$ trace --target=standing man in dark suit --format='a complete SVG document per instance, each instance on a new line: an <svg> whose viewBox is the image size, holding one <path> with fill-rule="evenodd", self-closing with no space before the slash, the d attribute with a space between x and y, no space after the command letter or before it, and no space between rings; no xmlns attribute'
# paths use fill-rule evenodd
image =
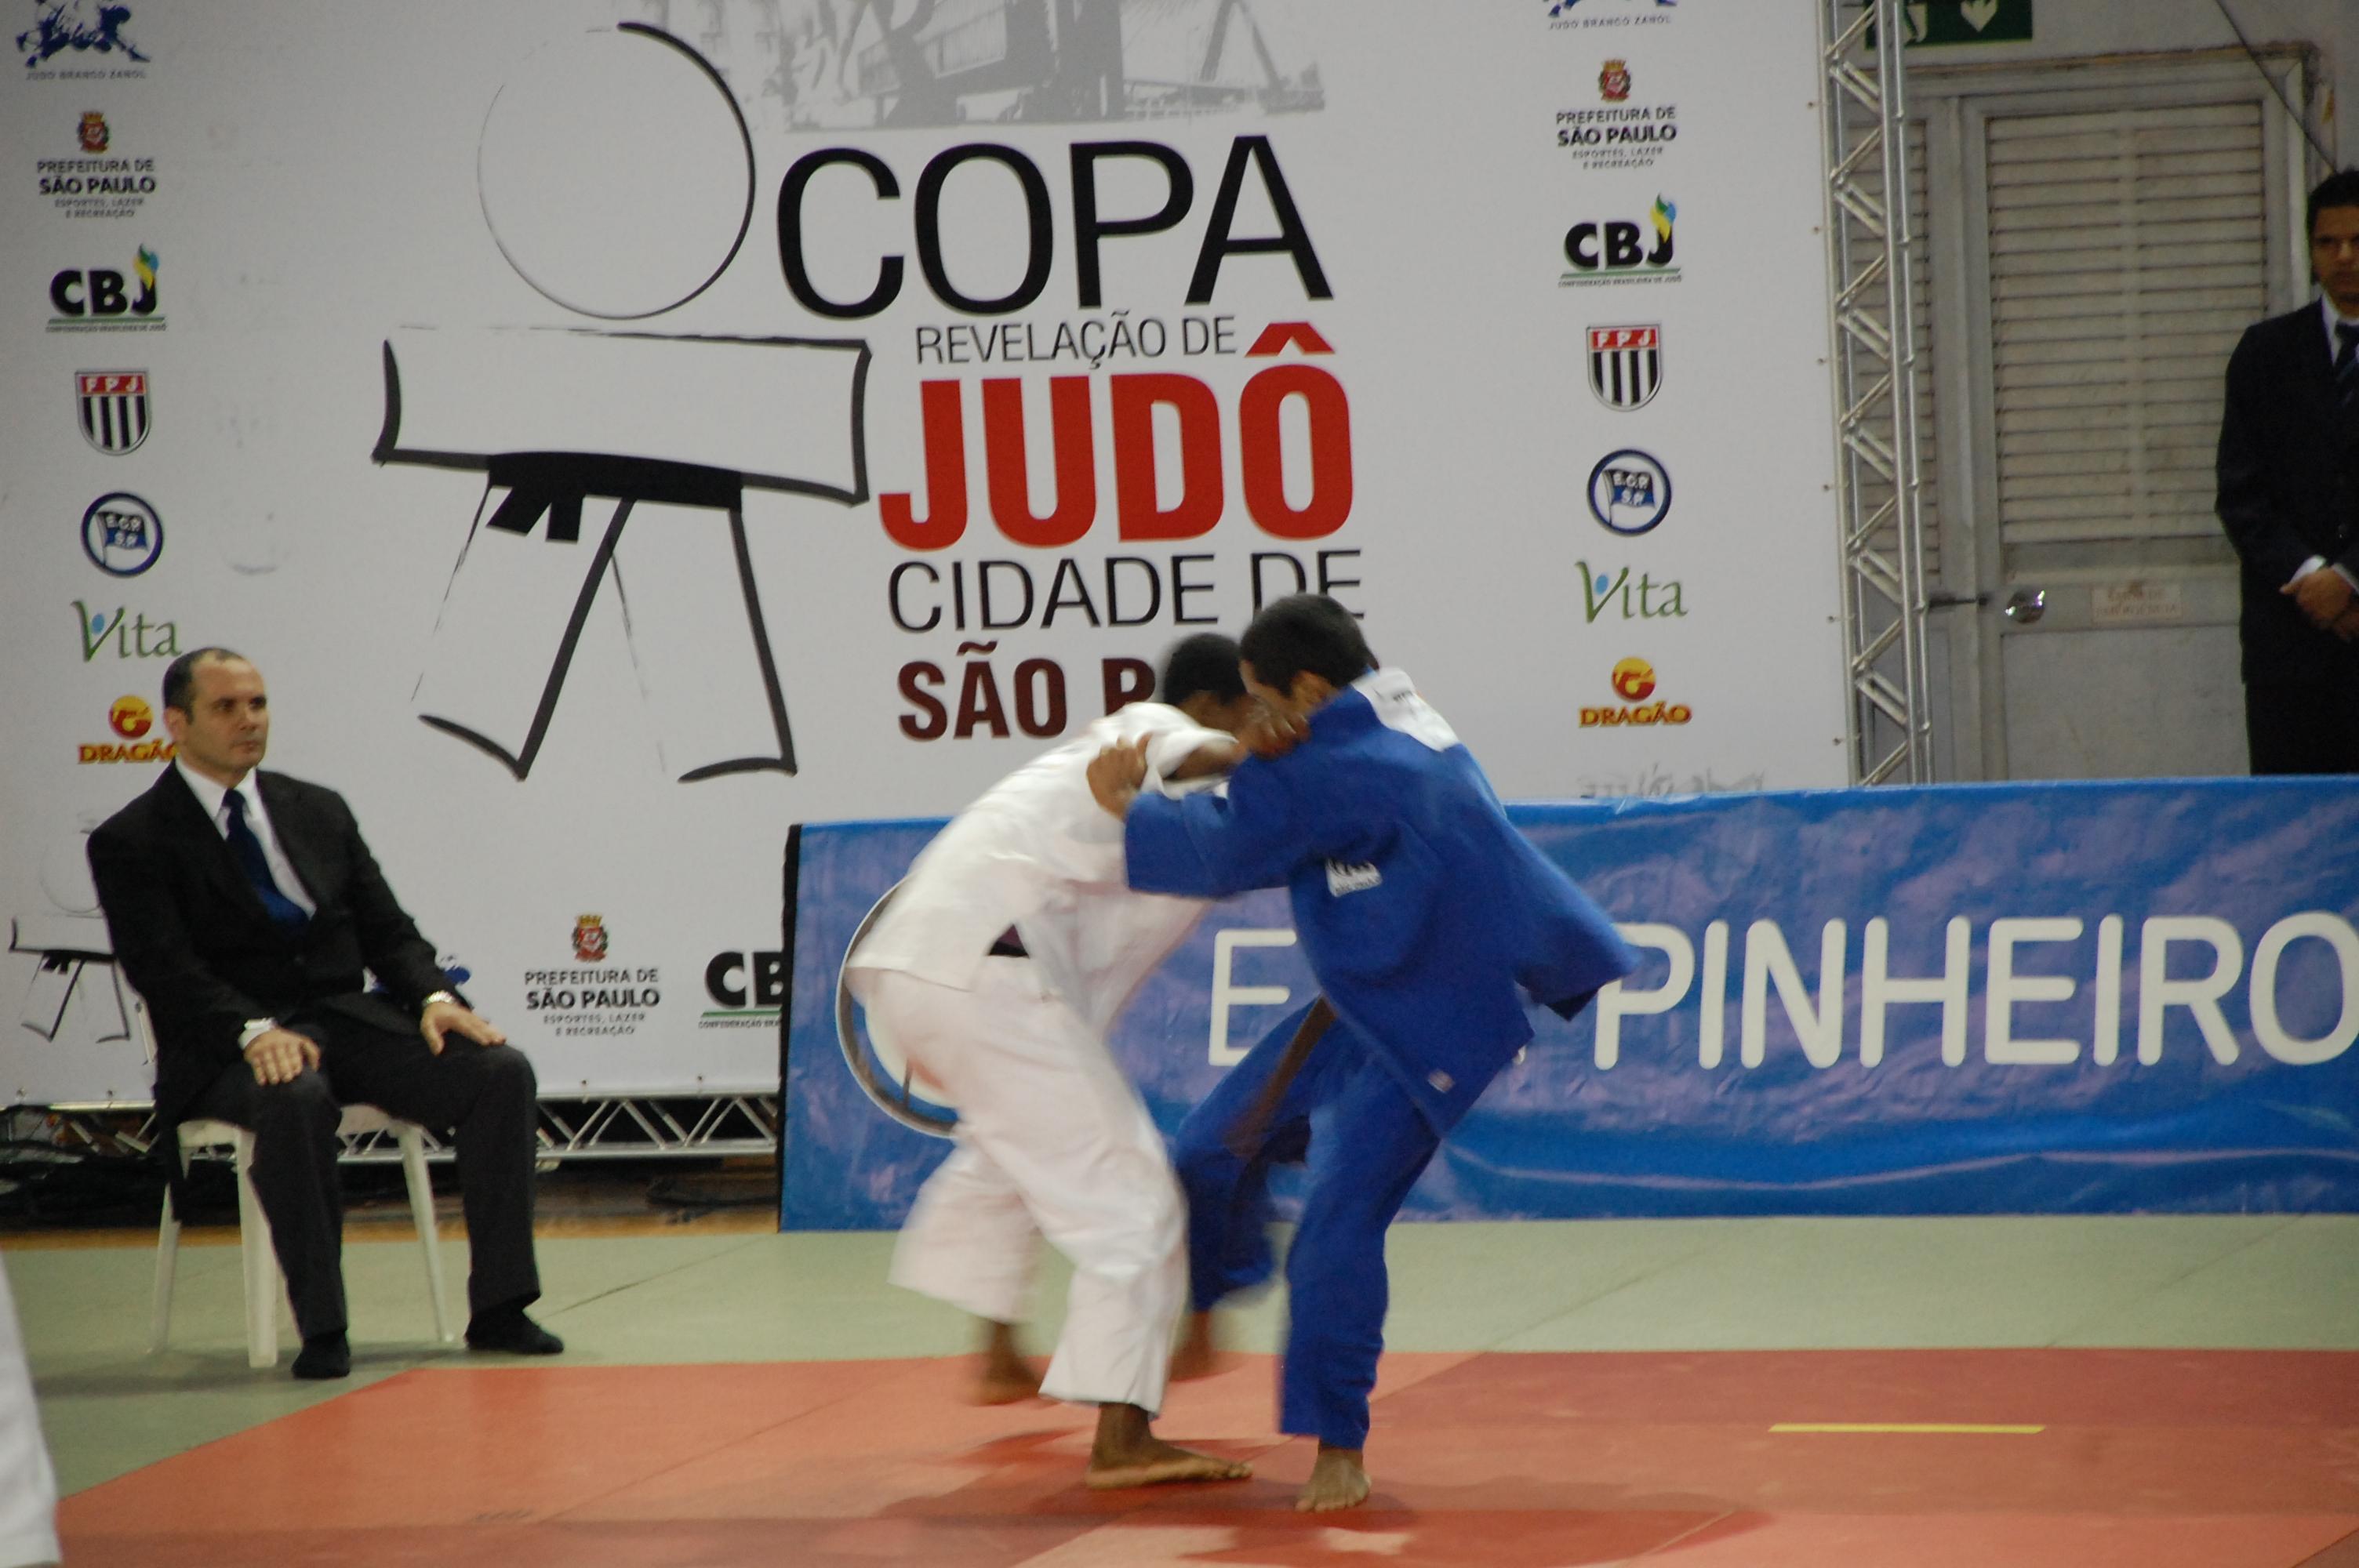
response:
<svg viewBox="0 0 2359 1568"><path fill-rule="evenodd" d="M393 897L342 797L327 788L256 769L266 751L270 719L264 681L253 664L225 649L207 646L176 658L164 677L164 717L178 753L153 786L92 833L88 852L120 966L148 1003L157 1038L157 1110L167 1148L182 1120L210 1117L255 1133L253 1173L304 1345L292 1368L297 1378L339 1378L349 1373L336 1162L341 1106L362 1102L434 1129L453 1128L471 1255L469 1346L485 1350L552 1355L563 1346L524 1313L540 1292L531 1238L536 1080L528 1060L452 992L429 945ZM382 989L364 991L364 968Z"/></svg>
<svg viewBox="0 0 2359 1568"><path fill-rule="evenodd" d="M2310 196L2307 214L2312 271L2323 292L2319 302L2248 328L2230 361L2217 465L2217 513L2243 563L2241 633L2250 767L2253 774L2359 773L2359 170L2345 170L2322 181Z"/></svg>

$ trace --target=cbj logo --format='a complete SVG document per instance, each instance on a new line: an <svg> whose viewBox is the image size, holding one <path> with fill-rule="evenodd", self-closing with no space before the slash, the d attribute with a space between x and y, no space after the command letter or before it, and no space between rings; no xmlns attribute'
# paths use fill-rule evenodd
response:
<svg viewBox="0 0 2359 1568"><path fill-rule="evenodd" d="M135 270L139 287L136 295L129 292L125 276L111 269L69 269L57 272L50 281L49 295L55 312L51 321L52 329L113 324L149 326L160 324L157 272L160 258L144 246L137 253Z"/></svg>
<svg viewBox="0 0 2359 1568"><path fill-rule="evenodd" d="M1651 247L1640 224L1625 222L1574 223L1566 232L1563 250L1571 267L1579 274L1669 268L1674 256L1677 205L1658 196L1648 217L1653 234Z"/></svg>

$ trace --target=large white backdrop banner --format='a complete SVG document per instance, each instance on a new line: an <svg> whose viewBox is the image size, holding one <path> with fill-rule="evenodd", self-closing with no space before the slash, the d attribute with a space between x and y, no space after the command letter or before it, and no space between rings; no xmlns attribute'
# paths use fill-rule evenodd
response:
<svg viewBox="0 0 2359 1568"><path fill-rule="evenodd" d="M262 666L277 716L270 765L343 790L407 904L559 1091L750 1088L776 1084L781 847L794 821L949 813L1028 754L1145 689L1157 654L1191 629L1238 630L1266 598L1324 589L1359 612L1381 657L1410 669L1512 797L1837 784L1843 761L1813 5L1801 0L718 0L682 4L8 0L16 55L3 74L0 635L8 656L0 853L7 1090L29 1101L145 1098L82 868L82 837L167 764L157 681L174 652L227 643Z"/></svg>

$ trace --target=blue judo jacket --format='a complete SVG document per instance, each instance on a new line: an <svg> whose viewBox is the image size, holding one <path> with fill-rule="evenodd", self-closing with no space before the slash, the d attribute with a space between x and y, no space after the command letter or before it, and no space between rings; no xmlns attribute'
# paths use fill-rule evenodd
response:
<svg viewBox="0 0 2359 1568"><path fill-rule="evenodd" d="M1127 879L1138 891L1212 898L1284 884L1310 968L1341 1018L1371 1043L1438 1134L1447 1132L1534 1033L1520 992L1571 1017L1599 988L1633 969L1636 958L1602 910L1513 827L1473 756L1397 669L1366 676L1312 714L1307 739L1283 757L1249 759L1235 771L1225 795L1138 796L1125 819Z"/></svg>

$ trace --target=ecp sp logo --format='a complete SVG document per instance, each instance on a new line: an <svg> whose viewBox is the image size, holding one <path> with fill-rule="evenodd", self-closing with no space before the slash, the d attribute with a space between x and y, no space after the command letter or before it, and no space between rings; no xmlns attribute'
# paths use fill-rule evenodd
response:
<svg viewBox="0 0 2359 1568"><path fill-rule="evenodd" d="M151 505L131 492L110 492L92 502L82 515L81 536L86 557L101 570L112 576L128 578L143 574L153 566L163 549L164 537L160 519Z"/></svg>
<svg viewBox="0 0 2359 1568"><path fill-rule="evenodd" d="M1625 449L1608 454L1593 468L1588 485L1588 502L1594 520L1611 532L1630 537L1650 532L1667 517L1671 503L1671 485L1666 468L1650 454L1636 449Z"/></svg>

